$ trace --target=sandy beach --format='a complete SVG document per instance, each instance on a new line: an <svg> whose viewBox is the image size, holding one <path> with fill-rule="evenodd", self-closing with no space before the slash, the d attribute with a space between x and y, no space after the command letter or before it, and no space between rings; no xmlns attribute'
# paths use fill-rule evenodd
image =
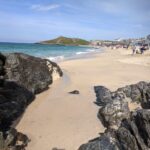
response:
<svg viewBox="0 0 150 150"><path fill-rule="evenodd" d="M82 144L93 138L97 137L99 133L104 131L105 129L101 124L99 120L96 115L98 111L98 107L93 103L95 100L95 94L93 88L96 85L102 85L112 90L119 88L128 84L132 84L136 83L140 81L150 81L149 74L150 76L150 54L148 51L143 55L131 55L132 51L124 49L110 50L112 49L106 49L105 51L91 58L72 60L62 62L59 64L62 69L64 73L64 76L56 81L54 83L48 90L38 95L35 100L27 109L19 123L16 128L20 131L28 135L31 140L26 150L51 150L56 147L60 149L71 150L77 150L81 144ZM77 90L81 91L79 95L71 95L67 93L73 90Z"/></svg>

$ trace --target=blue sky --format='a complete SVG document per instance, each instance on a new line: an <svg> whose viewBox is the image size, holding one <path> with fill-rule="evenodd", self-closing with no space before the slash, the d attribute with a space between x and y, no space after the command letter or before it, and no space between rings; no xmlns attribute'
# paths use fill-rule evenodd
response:
<svg viewBox="0 0 150 150"><path fill-rule="evenodd" d="M34 42L43 40L50 39L60 36L76 37L83 38L88 40L97 39L113 39L121 37L123 38L134 37L141 37L150 34L150 0L0 0L0 41L19 42Z"/></svg>

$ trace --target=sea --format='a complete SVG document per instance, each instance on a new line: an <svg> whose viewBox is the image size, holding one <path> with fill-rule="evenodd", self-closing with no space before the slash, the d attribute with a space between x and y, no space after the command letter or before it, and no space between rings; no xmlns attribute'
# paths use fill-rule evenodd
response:
<svg viewBox="0 0 150 150"><path fill-rule="evenodd" d="M12 53L16 52L23 53L38 57L49 59L49 60L57 62L66 60L71 59L75 59L87 57L91 56L93 54L98 53L102 51L101 49L85 46L72 46L54 45L45 45L41 44L23 43L9 43L3 42L5 43L0 42L0 52L3 53Z"/></svg>

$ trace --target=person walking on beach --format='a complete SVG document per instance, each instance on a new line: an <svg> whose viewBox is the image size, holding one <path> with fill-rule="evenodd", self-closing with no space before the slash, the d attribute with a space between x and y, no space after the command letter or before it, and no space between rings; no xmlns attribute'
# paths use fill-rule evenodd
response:
<svg viewBox="0 0 150 150"><path fill-rule="evenodd" d="M141 54L143 54L146 49L145 50L145 46L142 46L140 49Z"/></svg>
<svg viewBox="0 0 150 150"><path fill-rule="evenodd" d="M132 54L134 55L136 52L136 47L134 46L132 46Z"/></svg>

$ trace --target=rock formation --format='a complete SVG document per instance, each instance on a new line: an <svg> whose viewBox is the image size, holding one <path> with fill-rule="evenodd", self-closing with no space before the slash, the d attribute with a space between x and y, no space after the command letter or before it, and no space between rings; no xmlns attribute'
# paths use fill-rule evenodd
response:
<svg viewBox="0 0 150 150"><path fill-rule="evenodd" d="M139 83L128 86L122 87L124 88L120 88L116 91L119 92L121 92L125 94L125 96L131 100L132 102L136 102L141 104L142 108L147 109L149 109L150 107L150 83L147 83L143 81L139 82Z"/></svg>
<svg viewBox="0 0 150 150"><path fill-rule="evenodd" d="M25 148L28 144L30 141L28 137L26 135L19 132L17 132L17 130L13 128L10 128L8 131L4 132L0 132L0 150L25 150Z"/></svg>
<svg viewBox="0 0 150 150"><path fill-rule="evenodd" d="M116 130L110 128L105 130L105 132L99 137L93 140L90 140L87 144L83 144L79 149L80 150L146 150L150 149L150 111L145 109L141 110L139 110L134 112L129 115L131 115L129 119L126 119L122 120L121 126Z"/></svg>
<svg viewBox="0 0 150 150"><path fill-rule="evenodd" d="M72 94L80 94L80 91L76 90L74 90L68 93Z"/></svg>
<svg viewBox="0 0 150 150"><path fill-rule="evenodd" d="M62 72L58 65L55 63L48 60L35 57L20 53L11 53L6 55L6 61L5 65L6 73L6 77L7 81L12 81L17 83L22 86L23 86L33 93L39 93L43 91L48 88L49 85L52 84L53 80L53 74L55 73L59 75L57 76L62 76Z"/></svg>
<svg viewBox="0 0 150 150"><path fill-rule="evenodd" d="M97 99L96 100L96 104L102 107L100 109L98 115L98 116L101 121L105 127L120 126L121 121L125 118L127 118L129 117L129 113L128 102L133 102L140 103L142 108L146 108L144 109L150 108L150 83L143 82L139 82L139 83L128 86L126 86L122 88L117 89L115 92L112 92L108 89L102 86L98 86L94 87Z"/></svg>
<svg viewBox="0 0 150 150"><path fill-rule="evenodd" d="M114 92L112 92L108 89L102 86L98 86L94 87L97 99L96 98L96 102L99 106L103 106L109 103L115 99L118 99L122 101L127 101L127 99L130 99L132 103L133 102L141 103L142 108L150 108L150 83L147 83L143 81L140 82L136 84L129 85L118 89Z"/></svg>
<svg viewBox="0 0 150 150"><path fill-rule="evenodd" d="M16 53L11 53L13 54L8 54L4 56L4 55L0 54L0 150L24 150L27 145L29 141L28 137L25 135L19 132L15 129L11 127L11 126L16 119L22 115L28 105L34 100L35 96L34 94L38 93L48 88L49 84L51 84L53 80L53 75L54 71L60 75L58 76L62 76L62 72L58 65L55 63L42 59L33 57L28 55Z"/></svg>
<svg viewBox="0 0 150 150"><path fill-rule="evenodd" d="M149 111L150 105L149 106L150 96L150 83L143 82L139 82L139 83L121 88L120 88L114 92L112 92L108 89L104 87L100 86L95 87L96 97L97 95L96 104L97 104L101 107L98 113L98 116L102 122L105 127L107 128L104 133L100 133L100 137L94 138L96 139L91 140L86 144L81 145L79 149L80 150L146 150L150 149L150 109ZM129 112L128 103L129 99L132 103L133 102L141 103L141 107L145 109L138 109L132 112ZM115 125L118 128L114 128Z"/></svg>

